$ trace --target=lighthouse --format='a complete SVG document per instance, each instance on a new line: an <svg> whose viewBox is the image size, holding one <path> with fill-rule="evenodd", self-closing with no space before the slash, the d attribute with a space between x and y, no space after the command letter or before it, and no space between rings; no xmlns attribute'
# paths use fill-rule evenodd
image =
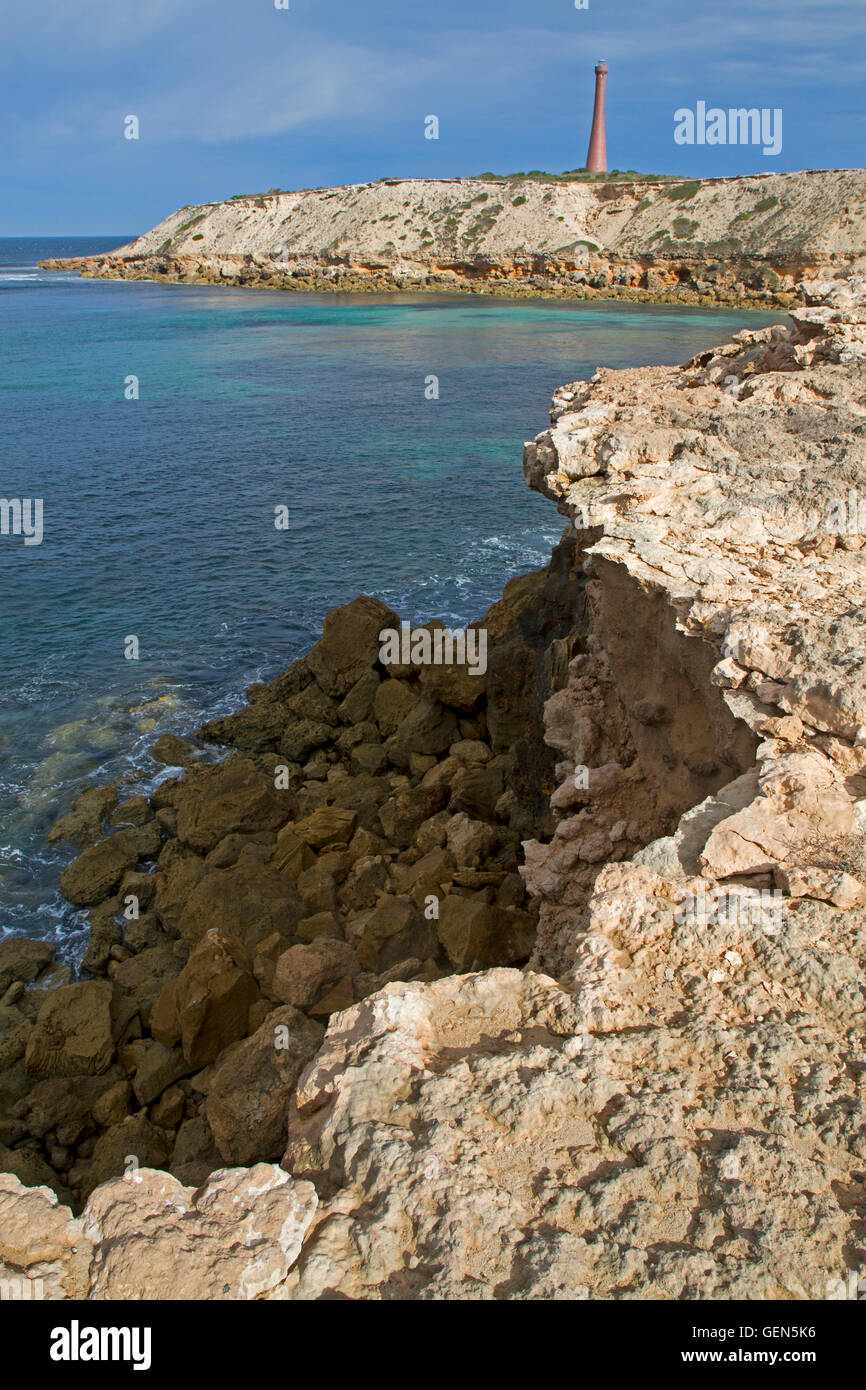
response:
<svg viewBox="0 0 866 1390"><path fill-rule="evenodd" d="M605 130L605 84L609 66L602 60L595 66L595 94L593 118L589 145L586 162L588 172L599 173L607 171L607 164Z"/></svg>

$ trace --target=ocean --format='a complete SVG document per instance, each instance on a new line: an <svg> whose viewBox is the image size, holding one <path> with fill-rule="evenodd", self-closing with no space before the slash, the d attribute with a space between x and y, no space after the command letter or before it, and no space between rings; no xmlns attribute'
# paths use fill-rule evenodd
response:
<svg viewBox="0 0 866 1390"><path fill-rule="evenodd" d="M85 786L148 770L147 748L163 732L189 733L207 718L237 707L248 684L274 676L316 640L325 611L363 592L379 596L415 623L439 616L452 626L482 615L511 576L544 565L563 525L553 506L527 491L521 474L522 444L545 427L553 389L603 367L679 362L744 328L779 321L784 313L435 295L316 295L142 282L91 281L38 269L38 260L112 249L131 237L0 240L0 498L42 499L42 543L26 545L21 534L0 537L0 931L56 940L61 957L75 960L86 939L87 919L58 896L57 876L76 851L45 845L46 831Z"/></svg>

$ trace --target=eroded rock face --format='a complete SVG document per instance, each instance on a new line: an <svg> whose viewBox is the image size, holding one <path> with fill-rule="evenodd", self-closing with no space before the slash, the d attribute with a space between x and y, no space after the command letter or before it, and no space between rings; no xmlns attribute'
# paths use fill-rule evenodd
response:
<svg viewBox="0 0 866 1390"><path fill-rule="evenodd" d="M862 266L866 249L863 170L850 169L672 182L622 178L593 182L533 179L383 179L375 183L238 198L178 210L149 232L111 254L44 263L97 276L166 279L305 290L391 291L415 287L498 293L686 301L790 303L800 280L822 266ZM404 230L394 242L396 220Z"/></svg>
<svg viewBox="0 0 866 1390"><path fill-rule="evenodd" d="M682 813L718 796L751 767L756 773L748 798L700 822L692 816L681 866L720 881L748 875L765 888L781 887L782 873L857 837L866 766L860 731L866 716L862 616L866 612L861 533L839 522L866 473L866 425L862 397L866 343L865 282L852 280L803 287L812 306L792 313L793 325L738 334L735 342L678 367L603 372L556 393L551 428L526 447L524 466L529 484L553 499L578 529L590 614L587 653L571 661L568 683L545 706L547 737L561 757L552 805L561 817L551 843L526 846L526 881L543 903L535 963L558 974L568 965L571 908L584 902L596 864L629 857L641 843L673 832Z"/></svg>
<svg viewBox="0 0 866 1390"><path fill-rule="evenodd" d="M420 985L392 986L333 1021L322 1050L298 1085L286 1162L296 1174L309 1175L325 1198L321 1218L287 1283L291 1297L316 1298L331 1290L352 1297L519 1298L636 1297L822 1298L839 1271L862 1262L864 1107L840 1047L840 1035L852 1049L863 1020L862 980L853 990L848 936L865 928L840 912L822 922L827 945L816 952L810 908L777 940L757 926L738 933L726 926L705 933L675 921L677 886L644 869L623 865L604 871L566 988L538 975L502 969ZM741 963L725 958L736 945Z"/></svg>
<svg viewBox="0 0 866 1390"><path fill-rule="evenodd" d="M168 1299L246 1300L261 1297L282 1284L316 1212L317 1196L310 1183L298 1182L272 1164L259 1164L248 1170L220 1170L198 1190L185 1186L165 1172L143 1168L133 1176L105 1183L94 1193L81 1219L76 1219L43 1188L24 1190L17 1179L0 1173L0 1278L41 1282L42 1297L57 1299L86 1297L111 1300Z"/></svg>

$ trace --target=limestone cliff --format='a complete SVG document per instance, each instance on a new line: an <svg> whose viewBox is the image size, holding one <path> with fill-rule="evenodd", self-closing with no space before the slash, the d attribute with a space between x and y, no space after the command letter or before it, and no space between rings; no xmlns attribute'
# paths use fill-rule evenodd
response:
<svg viewBox="0 0 866 1390"><path fill-rule="evenodd" d="M140 238L108 256L44 263L52 267L78 268L86 275L235 284L268 288L367 291L422 289L731 302L788 303L799 281L829 266L851 269L866 258L866 171L831 170L685 182L559 182L477 179L434 180L386 179L370 184L243 197L181 209Z"/></svg>
<svg viewBox="0 0 866 1390"><path fill-rule="evenodd" d="M531 966L389 981L331 1015L323 1041L285 1005L281 1018L302 1038L281 1091L260 1035L238 1045L250 1059L233 1103L246 1106L245 1142L254 1145L257 1113L286 1136L283 1162L213 1172L203 1185L148 1168L98 1184L77 1218L48 1191L0 1174L0 1275L44 1280L53 1297L609 1299L843 1298L849 1274L866 1266L866 1117L863 1046L866 925L866 595L862 551L866 530L866 282L848 279L805 284L790 326L750 331L680 367L603 372L556 392L550 428L525 447L527 481L557 504L570 528L549 574L525 587L499 626L533 698L550 757L545 764L529 740L496 815L549 795L548 823L525 847L524 877L541 915ZM206 849L225 829L226 801L199 792L175 798L181 840ZM267 740L279 702L299 698L290 680L260 692L230 728L234 739ZM321 650L307 660L340 699L366 680L333 620L331 635L342 666L325 669ZM533 716L496 695L495 675L487 688L507 743ZM273 801L244 773L244 815L257 824ZM41 1059L47 1044L41 1015L26 1051ZM556 598L555 621L543 643L543 610ZM207 1074L208 1103L220 1097L219 1075ZM177 1021L181 983L167 997Z"/></svg>

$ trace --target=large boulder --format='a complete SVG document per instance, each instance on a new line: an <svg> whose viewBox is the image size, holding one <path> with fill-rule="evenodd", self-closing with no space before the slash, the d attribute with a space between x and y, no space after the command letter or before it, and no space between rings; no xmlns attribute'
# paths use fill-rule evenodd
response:
<svg viewBox="0 0 866 1390"><path fill-rule="evenodd" d="M17 937L8 937L0 942L0 997L6 992L10 984L17 981L28 983L35 979L38 975L54 958L55 946L50 943Z"/></svg>
<svg viewBox="0 0 866 1390"><path fill-rule="evenodd" d="M274 868L291 882L295 882L304 871L315 864L317 858L310 846L295 833L294 825L288 825L280 832L269 862Z"/></svg>
<svg viewBox="0 0 866 1390"><path fill-rule="evenodd" d="M107 1129L96 1142L91 1159L87 1164L82 1183L82 1196L86 1199L96 1187L115 1178L124 1178L132 1187L136 1182L138 1171L144 1168L162 1168L169 1161L170 1143L165 1131L153 1124L144 1113L129 1116L120 1123Z"/></svg>
<svg viewBox="0 0 866 1390"><path fill-rule="evenodd" d="M348 844L354 832L357 816L352 810L344 809L334 806L322 806L303 819L294 823L293 834L317 852L333 844Z"/></svg>
<svg viewBox="0 0 866 1390"><path fill-rule="evenodd" d="M418 786L398 793L383 804L379 809L379 819L386 841L390 844L404 849L411 844L422 825L444 807L448 797L446 788Z"/></svg>
<svg viewBox="0 0 866 1390"><path fill-rule="evenodd" d="M298 944L281 954L277 960L269 991L274 999L303 1010L309 1010L339 981L347 977L351 978L359 972L361 967L354 949L346 941L323 937L306 944Z"/></svg>
<svg viewBox="0 0 866 1390"><path fill-rule="evenodd" d="M322 637L306 657L317 683L327 695L340 698L347 695L358 680L377 664L380 646L379 632L384 629L399 629L399 616L378 600L362 595L343 607L331 610L325 617Z"/></svg>
<svg viewBox="0 0 866 1390"><path fill-rule="evenodd" d="M403 960L412 957L422 960L437 953L438 946L434 922L427 920L409 897L382 894L376 906L351 920L346 927L347 937L355 948L362 966L368 971L381 972Z"/></svg>
<svg viewBox="0 0 866 1390"><path fill-rule="evenodd" d="M315 1189L309 1182L296 1183L288 1174L269 1164L258 1164L248 1172L224 1171L212 1174L200 1191L197 1183L187 1186L165 1172L139 1171L135 1181L116 1180L93 1194L87 1210L86 1230L100 1243L92 1267L91 1298L121 1302L138 1299L215 1301L256 1299L282 1284L298 1255L318 1205Z"/></svg>
<svg viewBox="0 0 866 1390"><path fill-rule="evenodd" d="M372 708L373 716L383 737L393 734L414 705L421 693L417 686L403 680L388 678L376 687Z"/></svg>
<svg viewBox="0 0 866 1390"><path fill-rule="evenodd" d="M438 922L438 936L456 970L462 972L479 970L502 964L509 965L529 958L535 942L535 924L530 914L489 905L484 899L449 894L442 902Z"/></svg>
<svg viewBox="0 0 866 1390"><path fill-rule="evenodd" d="M124 1063L134 1065L132 1087L136 1100L141 1107L149 1105L178 1079L188 1074L193 1068L178 1047L167 1048L151 1037L133 1041L120 1050Z"/></svg>
<svg viewBox="0 0 866 1390"><path fill-rule="evenodd" d="M192 951L188 961L178 977L164 986L151 1019L151 1030L154 1037L169 1048L180 1042L184 1057L191 1067L201 1067L214 1060L223 1049L246 1034L250 1006L258 994L246 950L239 940L221 935L216 929L210 929Z"/></svg>
<svg viewBox="0 0 866 1390"><path fill-rule="evenodd" d="M356 725L371 718L375 698L380 682L379 672L372 669L365 672L355 683L339 705L337 712L342 722L347 725Z"/></svg>
<svg viewBox="0 0 866 1390"><path fill-rule="evenodd" d="M302 1069L315 1053L323 1037L323 1028L290 1006L284 1006L273 1011L252 1036L236 1044L223 1053L214 1066L205 1105L205 1113L221 1157L229 1164L249 1164L278 1157L284 1146L289 1099Z"/></svg>
<svg viewBox="0 0 866 1390"><path fill-rule="evenodd" d="M455 662L425 665L421 671L421 683L429 698L468 712L473 710L485 694L486 655L481 660L481 643L486 640L477 628L467 630L467 642L471 640L479 659L472 665ZM438 621L428 625L431 629L444 628L444 624ZM475 634L470 639L470 632Z"/></svg>
<svg viewBox="0 0 866 1390"><path fill-rule="evenodd" d="M454 814L464 812L475 820L491 822L497 820L496 805L503 792L503 776L499 769L488 766L464 767L455 776L451 784L452 793L448 808Z"/></svg>
<svg viewBox="0 0 866 1390"><path fill-rule="evenodd" d="M260 752L274 749L278 746L284 727L294 718L287 704L271 698L263 698L230 715L208 721L199 730L200 736L207 741L231 745L239 749L250 752Z"/></svg>
<svg viewBox="0 0 866 1390"><path fill-rule="evenodd" d="M16 1007L0 1005L0 1071L12 1066L23 1056L33 1025Z"/></svg>
<svg viewBox="0 0 866 1390"><path fill-rule="evenodd" d="M412 754L439 756L458 738L457 718L453 711L425 696L417 700L385 743L385 750L390 760L398 766L405 767L409 765Z"/></svg>
<svg viewBox="0 0 866 1390"><path fill-rule="evenodd" d="M115 1047L112 1014L113 986L107 981L90 981L67 985L50 993L42 1004L27 1045L25 1063L28 1071L36 1077L92 1075L107 1071L114 1055Z"/></svg>
<svg viewBox="0 0 866 1390"><path fill-rule="evenodd" d="M290 762L303 762L317 749L325 747L333 739L334 731L330 724L305 717L292 716L281 730L278 746L280 754Z"/></svg>
<svg viewBox="0 0 866 1390"><path fill-rule="evenodd" d="M121 831L102 842L91 846L62 871L60 878L60 889L64 896L76 906L89 906L105 900L116 889L125 872L136 865L140 856L138 844L131 831Z"/></svg>
<svg viewBox="0 0 866 1390"><path fill-rule="evenodd" d="M82 844L92 843L102 837L102 823L117 803L117 792L114 786L88 788L75 799L71 811L56 821L46 836L48 844L66 840Z"/></svg>
<svg viewBox="0 0 866 1390"><path fill-rule="evenodd" d="M211 927L218 926L224 935L239 938L248 949L275 932L286 937L293 935L302 913L299 896L291 882L268 865L241 863L231 868L207 873L190 894L180 920L179 929L183 938L190 943L198 942Z"/></svg>
<svg viewBox="0 0 866 1390"><path fill-rule="evenodd" d="M180 928L180 922L190 894L206 872L206 866L202 858L191 851L175 854L164 866L158 866L156 877L155 909L160 922L170 933L177 934Z"/></svg>
<svg viewBox="0 0 866 1390"><path fill-rule="evenodd" d="M146 1028L149 1024L152 1010L166 981L175 977L183 969L185 949L182 942L172 943L162 943L146 948L129 958L110 967L111 979L125 998L128 1010L138 1014Z"/></svg>
<svg viewBox="0 0 866 1390"><path fill-rule="evenodd" d="M273 780L264 775L251 760L235 755L220 766L199 768L188 775L172 791L172 802L177 812L177 835L181 842L201 854L207 854L230 832L248 833L265 830L276 830L290 819L294 807L289 792L276 790Z"/></svg>

